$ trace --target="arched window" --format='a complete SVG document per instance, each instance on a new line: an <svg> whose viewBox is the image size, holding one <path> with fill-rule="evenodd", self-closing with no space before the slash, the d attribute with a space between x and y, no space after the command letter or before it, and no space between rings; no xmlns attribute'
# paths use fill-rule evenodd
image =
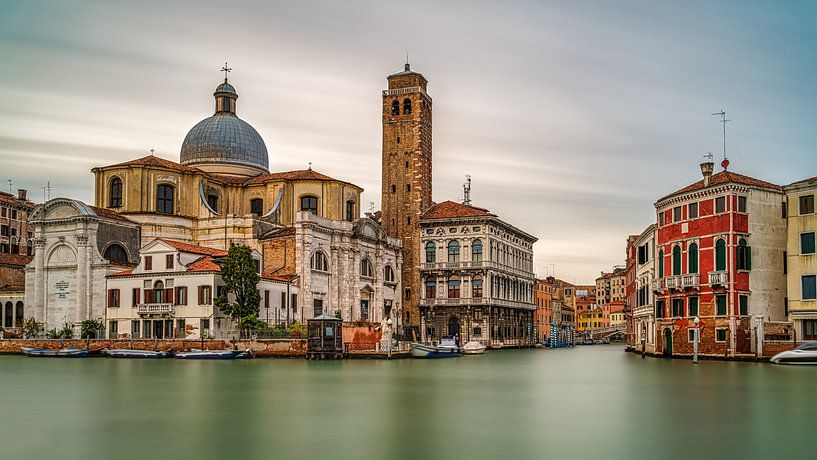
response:
<svg viewBox="0 0 817 460"><path fill-rule="evenodd" d="M430 276L425 279L425 299L432 299L436 298L436 277Z"/></svg>
<svg viewBox="0 0 817 460"><path fill-rule="evenodd" d="M327 258L324 253L320 251L315 251L311 258L310 265L311 269L319 271L324 271L324 272L328 271L328 262Z"/></svg>
<svg viewBox="0 0 817 460"><path fill-rule="evenodd" d="M218 212L218 205L219 199L217 195L213 194L208 194L207 197L207 202L209 206L213 211Z"/></svg>
<svg viewBox="0 0 817 460"><path fill-rule="evenodd" d="M681 275L682 268L681 253L681 249L679 245L676 245L673 249L672 253L673 263L673 276Z"/></svg>
<svg viewBox="0 0 817 460"><path fill-rule="evenodd" d="M263 199L259 198L255 198L250 200L250 207L251 213L257 216L259 216L263 215Z"/></svg>
<svg viewBox="0 0 817 460"><path fill-rule="evenodd" d="M156 212L160 214L175 214L174 199L175 188L171 185L165 184L161 184L157 186L156 208Z"/></svg>
<svg viewBox="0 0 817 460"><path fill-rule="evenodd" d="M314 214L318 214L318 199L313 196L304 196L300 198L301 204L301 211L307 211Z"/></svg>
<svg viewBox="0 0 817 460"><path fill-rule="evenodd" d="M482 261L483 247L482 243L480 239L477 239L472 242L471 247L471 257L472 261Z"/></svg>
<svg viewBox="0 0 817 460"><path fill-rule="evenodd" d="M110 181L110 192L109 207L113 208L117 208L122 206L122 183L121 178L115 177Z"/></svg>
<svg viewBox="0 0 817 460"><path fill-rule="evenodd" d="M736 250L736 265L738 270L751 270L751 249L744 238L741 238L738 243Z"/></svg>
<svg viewBox="0 0 817 460"><path fill-rule="evenodd" d="M698 256L698 247L696 243L692 243L688 249L688 273L693 274L698 273L699 269Z"/></svg>
<svg viewBox="0 0 817 460"><path fill-rule="evenodd" d="M153 296L153 303L163 303L165 299L164 290L164 285L162 281L158 280L154 283Z"/></svg>
<svg viewBox="0 0 817 460"><path fill-rule="evenodd" d="M459 262L460 258L460 246L458 241L453 240L448 243L447 247L448 251L448 262Z"/></svg>
<svg viewBox="0 0 817 460"><path fill-rule="evenodd" d="M664 253L662 248L659 252L657 260L658 262L658 274L659 278L663 278L664 276Z"/></svg>
<svg viewBox="0 0 817 460"><path fill-rule="evenodd" d="M722 239L718 239L715 246L715 271L726 271L726 242Z"/></svg>
<svg viewBox="0 0 817 460"><path fill-rule="evenodd" d="M355 217L355 202L350 200L346 202L346 210L345 216L346 220L350 222L354 221Z"/></svg>
<svg viewBox="0 0 817 460"><path fill-rule="evenodd" d="M391 115L399 115L400 109L400 105L399 101L396 100L392 102L391 111Z"/></svg>
<svg viewBox="0 0 817 460"><path fill-rule="evenodd" d="M436 246L434 242L428 242L425 246L425 263L432 263L436 262Z"/></svg>
<svg viewBox="0 0 817 460"><path fill-rule="evenodd" d="M453 275L448 278L448 298L460 298L460 284L461 284L459 276Z"/></svg>
<svg viewBox="0 0 817 460"><path fill-rule="evenodd" d="M392 283L396 282L395 281L395 276L394 271L390 265L386 265L384 271L384 276L385 282Z"/></svg>
<svg viewBox="0 0 817 460"><path fill-rule="evenodd" d="M16 304L16 310L15 314L16 322L15 326L18 327L22 326L23 321L24 317L24 305L22 301L18 301Z"/></svg>
<svg viewBox="0 0 817 460"><path fill-rule="evenodd" d="M472 279L472 297L479 298L483 297L483 277L480 275L475 275Z"/></svg>
<svg viewBox="0 0 817 460"><path fill-rule="evenodd" d="M373 277L373 272L372 265L368 259L362 259L360 264L360 268L361 276L370 278Z"/></svg>
<svg viewBox="0 0 817 460"><path fill-rule="evenodd" d="M403 102L403 113L404 115L413 113L412 112L412 103L410 99L406 98Z"/></svg>
<svg viewBox="0 0 817 460"><path fill-rule="evenodd" d="M107 260L112 262L127 263L129 262L126 250L122 246L118 244L112 244L106 248L103 257Z"/></svg>
<svg viewBox="0 0 817 460"><path fill-rule="evenodd" d="M5 305L4 326L8 328L13 327L13 305L11 301L7 301Z"/></svg>

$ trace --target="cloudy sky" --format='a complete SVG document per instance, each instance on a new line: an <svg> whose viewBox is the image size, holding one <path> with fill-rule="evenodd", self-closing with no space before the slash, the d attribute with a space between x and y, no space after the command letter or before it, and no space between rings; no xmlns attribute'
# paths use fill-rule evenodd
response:
<svg viewBox="0 0 817 460"><path fill-rule="evenodd" d="M699 178L698 163L708 150L721 155L721 126L711 114L725 107L730 119L727 147L733 170L783 184L817 174L814 134L817 117L817 2L589 2L406 2L277 2L0 1L0 180L12 179L12 188L27 188L38 201L48 180L54 194L93 202L91 167L142 157L154 148L158 155L178 161L179 147L189 127L213 113L212 93L225 60L234 69L229 80L239 89L238 114L259 130L269 149L271 170L303 169L311 161L317 170L365 187L364 201L378 208L381 152L380 95L387 74L401 70L408 51L412 67L430 79L429 91L434 100L434 200L460 199L465 174L473 176L472 201L538 237L535 260L538 275L553 273L570 281L591 282L601 270L623 262L625 236L639 232L652 221L654 199Z"/></svg>

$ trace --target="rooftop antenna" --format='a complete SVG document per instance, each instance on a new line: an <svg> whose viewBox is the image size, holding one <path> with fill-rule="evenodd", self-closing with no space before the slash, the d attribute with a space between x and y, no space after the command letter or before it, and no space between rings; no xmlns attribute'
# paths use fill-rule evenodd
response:
<svg viewBox="0 0 817 460"><path fill-rule="evenodd" d="M408 51L407 53L406 51L406 60L405 69L406 71L410 70L409 55Z"/></svg>
<svg viewBox="0 0 817 460"><path fill-rule="evenodd" d="M713 160L713 153L711 152L707 152L707 154L705 154L702 156L710 162Z"/></svg>
<svg viewBox="0 0 817 460"><path fill-rule="evenodd" d="M12 190L12 180L10 179L6 180L8 181L9 187L9 193L13 193Z"/></svg>
<svg viewBox="0 0 817 460"><path fill-rule="evenodd" d="M50 181L48 181L46 186L40 187L43 189L44 197L44 202L50 201L51 197L51 192L52 188L50 184Z"/></svg>
<svg viewBox="0 0 817 460"><path fill-rule="evenodd" d="M370 214L374 214L375 203L372 201L370 201L369 206L370 210Z"/></svg>
<svg viewBox="0 0 817 460"><path fill-rule="evenodd" d="M470 195L471 189L471 177L470 175L466 175L466 181L463 186L464 195L463 196L463 204L468 205L470 205L471 201Z"/></svg>
<svg viewBox="0 0 817 460"><path fill-rule="evenodd" d="M228 76L228 72L231 72L232 68L229 68L227 64L227 62L226 61L224 65L221 69L222 73L223 71L225 75L225 83L227 83Z"/></svg>
<svg viewBox="0 0 817 460"><path fill-rule="evenodd" d="M712 113L713 116L720 116L721 118L720 122L723 124L723 160L721 164L725 170L728 166L729 162L726 155L726 123L732 120L726 119L726 114L725 110L721 109L721 111L716 113Z"/></svg>

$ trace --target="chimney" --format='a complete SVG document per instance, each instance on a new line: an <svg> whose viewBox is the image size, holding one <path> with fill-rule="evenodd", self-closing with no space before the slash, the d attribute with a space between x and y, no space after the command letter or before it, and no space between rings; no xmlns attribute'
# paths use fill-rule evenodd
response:
<svg viewBox="0 0 817 460"><path fill-rule="evenodd" d="M18 199L21 200L27 200L27 190L25 189L18 189Z"/></svg>
<svg viewBox="0 0 817 460"><path fill-rule="evenodd" d="M710 185L712 173L713 172L714 164L713 162L705 162L700 164L700 168L702 173L704 182L704 186L707 187Z"/></svg>

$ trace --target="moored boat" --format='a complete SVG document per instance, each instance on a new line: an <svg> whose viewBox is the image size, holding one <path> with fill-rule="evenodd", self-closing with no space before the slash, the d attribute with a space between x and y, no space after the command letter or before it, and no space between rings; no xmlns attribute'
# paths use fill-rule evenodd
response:
<svg viewBox="0 0 817 460"><path fill-rule="evenodd" d="M773 356L770 360L771 363L778 364L802 364L817 365L817 341L810 341L802 344L795 348L795 349L784 351Z"/></svg>
<svg viewBox="0 0 817 460"><path fill-rule="evenodd" d="M441 343L438 345L429 345L417 343L410 343L410 352L412 357L417 358L441 358L458 357L462 355L462 350L456 344L453 337L446 336L441 338Z"/></svg>
<svg viewBox="0 0 817 460"><path fill-rule="evenodd" d="M171 356L171 352L165 351L136 350L130 349L107 349L102 352L108 356L114 358L146 359L156 359L167 358Z"/></svg>
<svg viewBox="0 0 817 460"><path fill-rule="evenodd" d="M186 352L180 352L175 354L175 358L180 359L196 359L213 360L236 359L248 359L252 358L252 351L248 349L246 350L193 350Z"/></svg>
<svg viewBox="0 0 817 460"><path fill-rule="evenodd" d="M23 355L31 357L52 357L75 358L81 358L91 356L88 350L76 348L66 348L53 350L47 349L42 349L27 347L23 347L21 348Z"/></svg>
<svg viewBox="0 0 817 460"><path fill-rule="evenodd" d="M483 354L487 347L484 345L476 341L471 341L466 343L462 348L464 354L468 355Z"/></svg>

